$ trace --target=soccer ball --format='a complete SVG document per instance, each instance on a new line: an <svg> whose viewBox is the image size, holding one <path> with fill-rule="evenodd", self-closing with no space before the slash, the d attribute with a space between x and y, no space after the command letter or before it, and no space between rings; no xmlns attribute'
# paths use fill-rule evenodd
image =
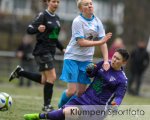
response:
<svg viewBox="0 0 150 120"><path fill-rule="evenodd" d="M0 95L0 111L4 111L9 110L9 109L12 105L12 97L8 94L4 92L1 92Z"/></svg>

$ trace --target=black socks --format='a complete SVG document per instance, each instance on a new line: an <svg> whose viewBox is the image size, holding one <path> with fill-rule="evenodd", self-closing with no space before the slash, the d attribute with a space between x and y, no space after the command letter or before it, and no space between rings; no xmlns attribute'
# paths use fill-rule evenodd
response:
<svg viewBox="0 0 150 120"><path fill-rule="evenodd" d="M44 106L50 105L53 92L53 84L51 83L46 82L44 86ZM42 76L39 74L25 71L21 71L17 74L22 77L28 78L28 79L41 84L41 80Z"/></svg>
<svg viewBox="0 0 150 120"><path fill-rule="evenodd" d="M51 83L46 82L44 86L44 106L50 105L53 92L53 84Z"/></svg>
<svg viewBox="0 0 150 120"><path fill-rule="evenodd" d="M29 72L25 71L21 71L17 74L22 77L28 78L28 79L41 84L41 78L42 78L40 74Z"/></svg>

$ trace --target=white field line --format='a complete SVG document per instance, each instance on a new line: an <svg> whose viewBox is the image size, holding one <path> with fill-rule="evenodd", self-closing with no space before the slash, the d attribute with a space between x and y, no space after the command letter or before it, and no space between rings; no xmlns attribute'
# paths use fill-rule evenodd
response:
<svg viewBox="0 0 150 120"><path fill-rule="evenodd" d="M11 94L12 98L21 99L32 99L39 100L43 100L43 99L42 95L41 97L34 96L30 96L18 95L12 95ZM53 98L53 100L58 100L55 98Z"/></svg>

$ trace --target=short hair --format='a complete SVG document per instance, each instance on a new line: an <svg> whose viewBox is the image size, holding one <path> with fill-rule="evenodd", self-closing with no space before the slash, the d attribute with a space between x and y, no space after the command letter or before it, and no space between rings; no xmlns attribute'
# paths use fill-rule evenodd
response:
<svg viewBox="0 0 150 120"><path fill-rule="evenodd" d="M47 2L47 0L43 0L43 2Z"/></svg>
<svg viewBox="0 0 150 120"><path fill-rule="evenodd" d="M82 0L77 0L77 7L80 8L81 6L81 4Z"/></svg>
<svg viewBox="0 0 150 120"><path fill-rule="evenodd" d="M129 58L129 54L127 50L123 48L120 48L115 51L119 53L120 53L123 58L124 61L127 61Z"/></svg>
<svg viewBox="0 0 150 120"><path fill-rule="evenodd" d="M51 1L49 0L43 0L44 3L49 2Z"/></svg>

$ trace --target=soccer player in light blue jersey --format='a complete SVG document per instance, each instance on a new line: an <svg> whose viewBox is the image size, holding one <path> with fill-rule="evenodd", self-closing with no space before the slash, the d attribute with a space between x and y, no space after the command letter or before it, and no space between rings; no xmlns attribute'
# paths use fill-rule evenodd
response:
<svg viewBox="0 0 150 120"><path fill-rule="evenodd" d="M63 92L59 102L58 105L59 109L62 106L74 95L80 96L86 89L86 85L90 84L90 80L87 76L85 70L86 66L90 63L92 62L94 53L94 46L100 46L101 51L104 59L103 68L106 70L108 70L110 66L109 67L108 58L108 53L107 46L106 42L111 38L112 34L113 33L109 33L105 35L105 31L102 23L99 18L94 15L93 10L94 12L93 4L92 0L77 0L77 5L80 11L80 15L79 15L73 20L72 27L72 36L70 41L66 49L66 51L64 57L64 63L62 73L60 77L60 80L67 82L67 87L69 88Z"/></svg>
<svg viewBox="0 0 150 120"><path fill-rule="evenodd" d="M59 120L64 120L66 116L66 115L71 114L71 110L79 107L75 105L79 105L82 107L83 106L87 106L87 108L85 107L83 108L85 109L89 109L88 106L89 105L94 105L92 106L98 105L109 106L107 105L119 106L121 103L123 99L127 89L127 82L128 80L124 72L123 68L126 64L129 57L127 50L123 49L118 49L114 54L110 62L109 61L110 67L106 72L102 66L104 61L100 61L100 62L96 64L92 64L92 63L87 66L86 71L87 75L92 78L93 76L94 78L94 80L93 81L83 94L79 97L77 97L71 100L65 105L61 108L58 110L46 113L28 114L24 115L25 120L38 120L42 119ZM100 120L98 117L97 120ZM96 116L99 117L101 116Z"/></svg>

